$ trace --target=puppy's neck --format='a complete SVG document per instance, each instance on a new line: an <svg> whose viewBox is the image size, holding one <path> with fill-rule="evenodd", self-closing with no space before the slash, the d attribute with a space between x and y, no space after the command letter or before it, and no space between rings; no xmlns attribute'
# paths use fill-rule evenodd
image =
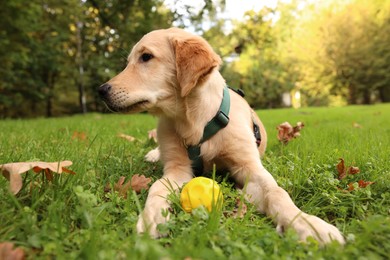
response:
<svg viewBox="0 0 390 260"><path fill-rule="evenodd" d="M194 88L187 97L183 98L184 109L184 113L175 120L175 127L178 134L183 138L183 142L187 145L195 145L199 143L203 135L204 127L217 113L222 101L223 95L223 89L226 83L218 71L214 71L203 84Z"/></svg>

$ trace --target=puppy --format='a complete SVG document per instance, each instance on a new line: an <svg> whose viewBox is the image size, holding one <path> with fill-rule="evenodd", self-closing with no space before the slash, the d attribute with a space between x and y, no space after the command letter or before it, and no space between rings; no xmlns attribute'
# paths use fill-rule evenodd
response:
<svg viewBox="0 0 390 260"><path fill-rule="evenodd" d="M277 231L282 232L288 228L294 228L302 241L311 236L323 244L335 240L344 245L344 238L336 227L315 216L307 214L297 208L286 191L279 187L273 177L263 166L260 159L266 148L266 133L263 125L257 116L242 97L229 89L227 94L230 98L229 122L206 141L201 142L206 126L217 114L224 99L226 84L218 70L221 60L205 40L177 28L162 30L156 30L144 36L133 48L128 58L127 67L111 80L99 87L98 92L111 111L131 113L147 111L159 118L157 134L159 142L160 158L164 166L162 178L156 181L150 188L145 207L138 220L137 229L139 233L147 232L153 237L160 237L156 225L166 222L168 218L161 213L171 207L165 197L170 193L167 187L173 186L177 189L194 177L193 162L189 157L188 147L200 147L200 157L204 171L209 171L214 163L218 168L227 169L240 187L246 185L246 195L249 201L254 204L257 210L270 216L277 225ZM260 145L256 144L257 139L254 133L254 124L260 129L261 140Z"/></svg>

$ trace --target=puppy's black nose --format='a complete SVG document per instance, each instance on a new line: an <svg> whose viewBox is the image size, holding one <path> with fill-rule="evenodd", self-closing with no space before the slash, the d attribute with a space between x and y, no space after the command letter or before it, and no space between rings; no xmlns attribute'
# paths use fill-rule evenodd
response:
<svg viewBox="0 0 390 260"><path fill-rule="evenodd" d="M102 99L106 98L111 88L111 85L107 83L106 83L102 85L98 88L98 92L101 98L104 98Z"/></svg>

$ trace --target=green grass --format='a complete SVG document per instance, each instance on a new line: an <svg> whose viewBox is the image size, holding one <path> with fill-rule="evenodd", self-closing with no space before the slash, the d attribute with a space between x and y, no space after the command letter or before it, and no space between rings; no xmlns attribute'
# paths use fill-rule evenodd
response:
<svg viewBox="0 0 390 260"><path fill-rule="evenodd" d="M76 175L57 175L52 183L44 182L41 175L30 173L24 174L24 187L16 197L8 192L8 181L0 175L0 242L10 241L23 248L30 259L181 259L188 257L200 259L385 259L390 251L390 162L390 105L375 105L338 108L306 108L298 110L287 109L258 111L267 129L269 139L267 151L263 163L282 187L286 189L300 208L335 224L345 235L347 243L343 248L335 243L321 249L315 241L304 244L299 242L294 232L290 231L283 236L278 235L270 219L256 212L250 205L244 219L234 219L223 214L208 215L200 209L193 215L185 213L175 204L171 221L160 228L168 237L157 240L135 234L135 225L139 211L138 203L143 206L148 192L129 194L126 200L113 193L104 193L105 183L115 183L121 175L130 177L134 174L143 174L155 180L162 174L161 164L144 163L143 157L154 145L147 137L147 131L155 127L156 119L147 115L105 115L93 114L51 119L19 120L0 120L0 163L23 161L49 161L72 160ZM276 126L285 121L292 123L302 121L306 124L299 137L284 147L276 138ZM216 176L223 187L225 212L233 210L236 198L240 196L225 176ZM338 182L335 166L340 158L344 158L347 165L358 166L362 172ZM350 192L343 192L347 185L360 179L376 182L373 185ZM118 132L135 136L138 140L131 143L117 137ZM87 136L86 140L71 139L74 131L83 132ZM352 127L354 122L361 124L361 128ZM173 196L172 200L177 202L177 197Z"/></svg>

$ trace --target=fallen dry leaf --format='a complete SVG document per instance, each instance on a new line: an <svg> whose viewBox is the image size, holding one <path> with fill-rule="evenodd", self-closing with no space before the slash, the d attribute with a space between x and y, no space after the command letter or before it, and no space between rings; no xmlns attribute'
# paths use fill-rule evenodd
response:
<svg viewBox="0 0 390 260"><path fill-rule="evenodd" d="M82 132L74 131L72 137L71 136L72 140L76 140L75 139L83 141L87 139L87 136L85 132Z"/></svg>
<svg viewBox="0 0 390 260"><path fill-rule="evenodd" d="M121 133L117 135L117 136L126 140L130 142L132 142L136 140L136 138L132 136Z"/></svg>
<svg viewBox="0 0 390 260"><path fill-rule="evenodd" d="M148 131L148 137L149 139L153 139L156 144L158 142L157 137L157 130L155 129L151 129L153 130Z"/></svg>
<svg viewBox="0 0 390 260"><path fill-rule="evenodd" d="M367 187L367 186L375 183L375 182L360 180L358 181L358 185L360 188L364 188Z"/></svg>
<svg viewBox="0 0 390 260"><path fill-rule="evenodd" d="M20 248L17 248L13 249L14 245L14 244L10 242L2 242L4 243L0 243L0 259L3 260L20 260L25 259L25 255L24 251Z"/></svg>
<svg viewBox="0 0 390 260"><path fill-rule="evenodd" d="M346 190L350 191L353 191L354 189L354 183L349 183L348 185L348 189Z"/></svg>
<svg viewBox="0 0 390 260"><path fill-rule="evenodd" d="M23 181L21 175L22 174L32 169L36 173L37 173L43 170L47 179L50 181L53 179L52 171L60 174L64 172L72 174L76 174L74 172L64 167L72 165L72 161L61 161L59 162L23 162L9 163L0 165L0 169L4 177L6 177L10 182L10 190L13 194L17 194L23 186Z"/></svg>
<svg viewBox="0 0 390 260"><path fill-rule="evenodd" d="M356 174L360 172L360 169L359 168L354 166L350 166L348 169L348 173L352 175Z"/></svg>
<svg viewBox="0 0 390 260"><path fill-rule="evenodd" d="M341 180L345 178L347 174L345 167L344 159L343 158L339 158L340 162L338 163L336 167L339 174L338 177L339 180Z"/></svg>
<svg viewBox="0 0 390 260"><path fill-rule="evenodd" d="M243 218L247 212L247 205L240 199L242 198L238 198L237 197L235 206L233 210L225 211L223 213L225 217L239 218Z"/></svg>
<svg viewBox="0 0 390 260"><path fill-rule="evenodd" d="M125 180L125 177L123 176L121 176L118 181L118 182L114 184L113 190L117 192L118 192L119 196L124 197L122 198L127 198L127 193L131 185L130 181L128 181L124 186L123 184ZM104 188L104 192L109 192L112 190L111 187L110 182L109 184L108 182Z"/></svg>
<svg viewBox="0 0 390 260"><path fill-rule="evenodd" d="M131 182L129 181L125 184L123 186L124 180L125 182L125 177L123 176L121 176L116 184L114 184L114 190L118 192L121 197L127 198L127 193L129 189L131 186Z"/></svg>
<svg viewBox="0 0 390 260"><path fill-rule="evenodd" d="M336 167L339 174L338 177L339 181L340 180L344 179L347 175L347 174L351 174L352 175L356 174L360 172L360 170L358 167L352 166L347 167L346 168L345 163L343 158L339 158L340 162L338 163Z"/></svg>
<svg viewBox="0 0 390 260"><path fill-rule="evenodd" d="M132 176L131 180L131 184L132 188L135 192L140 193L143 189L147 190L149 187L149 185L148 185L151 181L151 179L149 178L147 178L143 175L136 174Z"/></svg>
<svg viewBox="0 0 390 260"><path fill-rule="evenodd" d="M356 122L352 122L354 123L352 124L354 128L362 128L362 126Z"/></svg>
<svg viewBox="0 0 390 260"><path fill-rule="evenodd" d="M347 177L348 173L350 175L354 175L360 173L360 169L358 167L352 166L347 167L346 168L345 163L343 158L339 158L340 162L336 165L337 170L339 174L338 177L339 180L341 180ZM374 183L375 182L360 180L358 182L358 187L360 188L364 188ZM340 188L337 188L343 192L352 191L354 190L356 185L353 185L357 182L352 182L347 184L347 187L348 185L347 191Z"/></svg>
<svg viewBox="0 0 390 260"><path fill-rule="evenodd" d="M370 185L375 183L375 182L360 180L358 182L358 187L361 188L365 188ZM348 191L351 191L355 189L354 183L349 183L348 186Z"/></svg>
<svg viewBox="0 0 390 260"><path fill-rule="evenodd" d="M233 213L232 217L235 218L243 218L247 212L247 205L243 202L241 198L237 198L236 200L236 204L234 210L233 208Z"/></svg>
<svg viewBox="0 0 390 260"><path fill-rule="evenodd" d="M284 122L277 127L278 133L277 138L278 136L278 140L282 142L284 144L286 144L294 138L300 136L300 131L304 126L305 125L301 122L298 122L296 126L293 127L290 123L286 122Z"/></svg>
<svg viewBox="0 0 390 260"><path fill-rule="evenodd" d="M136 193L140 193L143 189L147 190L149 187L148 183L152 182L150 178L146 178L144 175L134 174L131 179L131 180L127 182L124 185L125 179L124 175L120 177L117 183L114 184L113 190L118 192L119 196L124 197L122 198L127 198L127 194L130 188L136 192ZM104 189L105 192L109 192L111 191L111 187L110 183L107 183Z"/></svg>

